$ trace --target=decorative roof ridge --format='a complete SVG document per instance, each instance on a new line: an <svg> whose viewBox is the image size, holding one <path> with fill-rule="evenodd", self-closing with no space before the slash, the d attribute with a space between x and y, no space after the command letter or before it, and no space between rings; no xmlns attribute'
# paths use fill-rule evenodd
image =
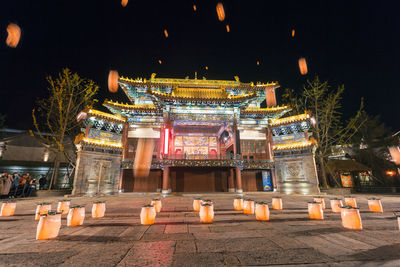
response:
<svg viewBox="0 0 400 267"><path fill-rule="evenodd" d="M97 117L102 119L109 120L117 122L124 123L127 121L127 118L122 116L118 114L112 114L104 112L88 107L88 108L81 112L78 116L78 122L83 114L84 113L86 113L86 115Z"/></svg>
<svg viewBox="0 0 400 267"><path fill-rule="evenodd" d="M119 148L122 149L123 147L122 143L111 142L100 140L95 139L83 138L81 141L86 144L98 146L105 147L115 148Z"/></svg>
<svg viewBox="0 0 400 267"><path fill-rule="evenodd" d="M154 104L135 104L135 105L124 103L120 103L109 100L106 99L103 104L104 106L108 105L119 108L122 108L136 110L136 109L141 110L145 110L143 109L150 110L156 110L156 108Z"/></svg>
<svg viewBox="0 0 400 267"><path fill-rule="evenodd" d="M272 126L270 127L276 127L289 124L296 123L304 121L310 120L311 116L311 112L309 111L305 111L305 113L297 115L272 120L270 125Z"/></svg>
<svg viewBox="0 0 400 267"><path fill-rule="evenodd" d="M261 114L265 113L269 114L277 112L285 111L285 110L289 111L292 109L287 105L285 106L280 106L263 108L255 107L248 107L245 109L243 111L244 114L259 114L257 113Z"/></svg>
<svg viewBox="0 0 400 267"><path fill-rule="evenodd" d="M311 138L310 140L303 141L290 143L284 144L273 145L273 150L278 151L287 150L302 149L318 145L315 139Z"/></svg>

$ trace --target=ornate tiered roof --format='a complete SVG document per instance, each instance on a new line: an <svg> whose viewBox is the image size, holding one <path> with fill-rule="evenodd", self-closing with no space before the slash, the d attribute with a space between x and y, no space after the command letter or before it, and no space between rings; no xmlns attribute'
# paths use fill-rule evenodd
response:
<svg viewBox="0 0 400 267"><path fill-rule="evenodd" d="M103 112L89 108L90 109L88 109L82 112L86 112L90 117L94 117L107 120L108 121L119 123L125 123L127 120L127 118L122 116L118 114L115 114L115 115ZM79 115L78 116L79 118Z"/></svg>
<svg viewBox="0 0 400 267"><path fill-rule="evenodd" d="M301 122L310 120L311 117L310 112L306 112L303 114L297 115L283 118L277 119L272 120L271 124L271 127L275 127L287 125L295 123L299 123Z"/></svg>
<svg viewBox="0 0 400 267"><path fill-rule="evenodd" d="M125 110L129 110L141 112L152 112L156 111L156 109L155 105L151 104L137 104L135 105L123 103L114 102L106 99L103 104L105 106L109 108L110 107Z"/></svg>

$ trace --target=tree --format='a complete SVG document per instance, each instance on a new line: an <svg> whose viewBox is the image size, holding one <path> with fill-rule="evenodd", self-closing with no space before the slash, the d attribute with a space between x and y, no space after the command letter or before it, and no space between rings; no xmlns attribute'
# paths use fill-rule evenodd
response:
<svg viewBox="0 0 400 267"><path fill-rule="evenodd" d="M355 158L360 162L370 167L372 171L372 175L376 182L389 185L391 181L387 180L385 175L386 171L396 169L396 165L388 159L389 155L388 147L397 145L398 141L396 137L394 137L392 131L382 123L379 116L372 117L363 112L361 116L366 122L361 126L359 130L352 139L353 146L353 150L355 153Z"/></svg>
<svg viewBox="0 0 400 267"><path fill-rule="evenodd" d="M344 85L338 86L337 90L332 90L327 81L321 82L317 76L313 81L307 81L303 88L302 94L298 95L291 89L286 89L282 99L292 107L294 112L303 112L306 110L311 111L316 123L312 129L312 133L318 144L316 155L317 162L320 167L322 184L323 188L328 188L328 183L326 169L327 159L331 152L332 147L336 145L347 144L357 131L359 127L364 123L360 120L363 107L363 101L361 98L361 104L359 109L355 115L344 125L341 111L342 107L342 95L345 89Z"/></svg>
<svg viewBox="0 0 400 267"><path fill-rule="evenodd" d="M49 189L56 185L61 157L64 155L69 162L73 163L68 153L75 150L72 142L66 142L67 137L72 137L79 133L79 125L76 121L76 116L80 111L88 106L92 106L96 101L94 97L98 90L98 86L91 80L80 77L77 73L72 73L67 67L55 78L48 76L47 79L49 85L48 90L49 94L47 98L44 98L37 101L37 108L32 111L33 122L36 132L30 131L32 136L36 136L41 144L50 150L55 153L53 173L50 183ZM36 114L40 114L38 118Z"/></svg>

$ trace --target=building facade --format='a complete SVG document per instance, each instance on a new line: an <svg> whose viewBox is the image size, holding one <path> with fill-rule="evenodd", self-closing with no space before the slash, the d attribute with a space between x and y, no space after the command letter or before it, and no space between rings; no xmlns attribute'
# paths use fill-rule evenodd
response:
<svg viewBox="0 0 400 267"><path fill-rule="evenodd" d="M122 103L106 100L103 104L112 114L88 108L80 113L77 118L85 127L75 141L78 148L78 154L73 195L121 192L161 192L165 194L172 192L234 192L241 193L245 191L275 191L306 194L319 192L314 157L315 144L307 131L311 128L310 113L284 117L291 107L277 105L275 89L279 87L278 83L242 83L237 76L234 81L196 79L179 79L157 78L154 73L149 80L141 79L119 78L119 85L131 103ZM150 173L144 177L135 175L134 166L144 157L149 158ZM143 148L143 142L151 141L151 145ZM262 108L261 104L265 99L267 107Z"/></svg>

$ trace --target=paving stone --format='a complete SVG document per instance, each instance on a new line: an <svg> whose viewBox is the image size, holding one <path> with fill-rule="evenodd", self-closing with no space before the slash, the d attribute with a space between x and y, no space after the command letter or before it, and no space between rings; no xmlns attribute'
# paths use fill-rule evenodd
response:
<svg viewBox="0 0 400 267"><path fill-rule="evenodd" d="M222 252L243 251L266 250L280 249L276 244L269 240L265 238L254 238L250 239L244 238L238 238L234 239L226 239L204 240L196 240L197 252Z"/></svg>
<svg viewBox="0 0 400 267"><path fill-rule="evenodd" d="M231 254L223 253L189 253L185 254L175 254L174 257L173 266L179 267L204 266L232 266L239 265L240 263L237 258L237 257Z"/></svg>
<svg viewBox="0 0 400 267"><path fill-rule="evenodd" d="M180 240L176 241L175 253L195 253L197 249L196 246L196 244L194 240Z"/></svg>

